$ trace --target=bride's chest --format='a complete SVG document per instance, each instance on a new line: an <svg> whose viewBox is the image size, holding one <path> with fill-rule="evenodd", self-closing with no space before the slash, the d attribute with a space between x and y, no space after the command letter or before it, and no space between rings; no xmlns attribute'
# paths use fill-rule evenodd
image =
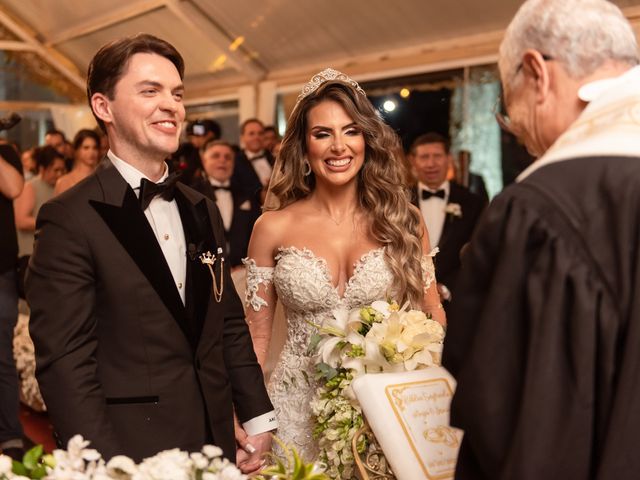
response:
<svg viewBox="0 0 640 480"><path fill-rule="evenodd" d="M287 309L303 312L315 312L323 310L330 310L339 306L350 308L362 306L389 295L393 280L393 276L385 260L384 249L375 249L362 256L354 265L352 274L343 285L334 286L326 260L307 249L299 249L294 246L279 249L274 272L274 283L280 300Z"/></svg>

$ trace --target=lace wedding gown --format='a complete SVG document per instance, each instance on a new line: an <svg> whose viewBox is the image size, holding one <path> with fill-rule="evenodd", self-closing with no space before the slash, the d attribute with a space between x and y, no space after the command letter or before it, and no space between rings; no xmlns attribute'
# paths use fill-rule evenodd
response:
<svg viewBox="0 0 640 480"><path fill-rule="evenodd" d="M356 263L351 277L346 284L343 296L339 294L338 288L333 286L329 269L325 260L306 248L282 247L275 258L276 267L258 267L253 259L243 261L247 267L247 305L257 311L268 304L257 293L260 284L274 285L278 298L283 303L287 325L287 337L279 360L268 383L268 392L274 406L279 425L277 436L286 444L295 447L307 462L315 460L319 453L317 444L313 437L314 423L310 406L316 387L313 353L308 352L311 336L317 331L313 325L320 325L337 307L356 308L393 295L393 277L384 257L384 248L375 249L362 256ZM436 249L422 259L425 290L435 278L432 259Z"/></svg>

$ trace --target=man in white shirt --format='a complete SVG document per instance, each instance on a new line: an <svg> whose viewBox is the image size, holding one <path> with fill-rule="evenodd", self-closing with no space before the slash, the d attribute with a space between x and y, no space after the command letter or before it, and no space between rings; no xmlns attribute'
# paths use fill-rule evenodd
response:
<svg viewBox="0 0 640 480"><path fill-rule="evenodd" d="M414 203L420 208L426 225L432 247L438 247L440 251L434 260L438 282L438 289L443 300L448 301L452 300L460 265L460 253L463 247L470 239L485 203L481 196L471 193L468 189L448 180L447 176L452 160L447 139L438 133L431 132L419 136L413 143L409 152L409 159L418 182L413 192Z"/></svg>
<svg viewBox="0 0 640 480"><path fill-rule="evenodd" d="M263 137L264 127L263 123L257 118L252 118L243 122L240 128L241 132L240 140L242 145L242 149L238 154L236 158L236 164L233 179L233 183L238 185L247 193L251 195L255 195L262 203L271 177L274 161L272 154L264 148L264 141Z"/></svg>
<svg viewBox="0 0 640 480"><path fill-rule="evenodd" d="M137 460L174 447L196 452L206 443L216 443L228 458L236 460L233 419L234 410L249 438L240 429L236 436L245 448L237 451L238 464L246 473L260 468L260 455L270 449L270 431L277 426L239 300L224 261L224 228L214 204L169 174L165 159L176 150L185 113L182 101L184 64L180 55L171 44L150 35L141 34L108 43L97 52L89 67L87 88L90 104L97 120L110 139L107 166L41 208L37 222L38 236L27 279L27 297L32 310L30 327L36 350L38 380L57 437L62 444L79 432L108 458L123 453Z"/></svg>
<svg viewBox="0 0 640 480"><path fill-rule="evenodd" d="M193 183L193 188L215 201L222 217L227 243L228 262L233 269L242 265L241 259L247 257L247 250L253 227L261 212L260 206L254 197L244 194L242 190L231 182L235 161L235 152L230 144L221 140L210 140L204 144L200 154L205 177Z"/></svg>

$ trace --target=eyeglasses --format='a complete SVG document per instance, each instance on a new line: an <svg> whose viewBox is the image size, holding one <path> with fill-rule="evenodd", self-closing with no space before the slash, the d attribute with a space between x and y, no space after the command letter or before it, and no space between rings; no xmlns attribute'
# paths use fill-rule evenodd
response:
<svg viewBox="0 0 640 480"><path fill-rule="evenodd" d="M510 134L514 134L512 122L508 115L502 114L503 106L505 105L504 100L503 92L501 91L493 107L492 111L499 126L502 130ZM517 67L515 71L514 78L521 71L524 63L520 62ZM555 59L551 56L546 54L541 54L544 61L551 61Z"/></svg>

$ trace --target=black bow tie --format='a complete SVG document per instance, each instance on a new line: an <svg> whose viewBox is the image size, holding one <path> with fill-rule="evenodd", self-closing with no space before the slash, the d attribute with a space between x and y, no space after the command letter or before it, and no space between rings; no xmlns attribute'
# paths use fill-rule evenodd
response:
<svg viewBox="0 0 640 480"><path fill-rule="evenodd" d="M216 191L220 190L231 191L231 188L228 186L220 186L212 185L213 190Z"/></svg>
<svg viewBox="0 0 640 480"><path fill-rule="evenodd" d="M147 208L154 197L159 196L168 201L173 200L175 192L175 187L178 180L181 175L181 172L172 172L164 181L157 184L145 178L141 179L140 187L139 200L143 212Z"/></svg>
<svg viewBox="0 0 640 480"><path fill-rule="evenodd" d="M256 160L262 159L266 159L266 154L264 153L260 154L257 154L259 155L250 158L249 160L252 162Z"/></svg>
<svg viewBox="0 0 640 480"><path fill-rule="evenodd" d="M429 191L423 189L421 194L423 200L426 200L434 196L443 199L445 198L445 190L443 189L438 190L434 192Z"/></svg>

